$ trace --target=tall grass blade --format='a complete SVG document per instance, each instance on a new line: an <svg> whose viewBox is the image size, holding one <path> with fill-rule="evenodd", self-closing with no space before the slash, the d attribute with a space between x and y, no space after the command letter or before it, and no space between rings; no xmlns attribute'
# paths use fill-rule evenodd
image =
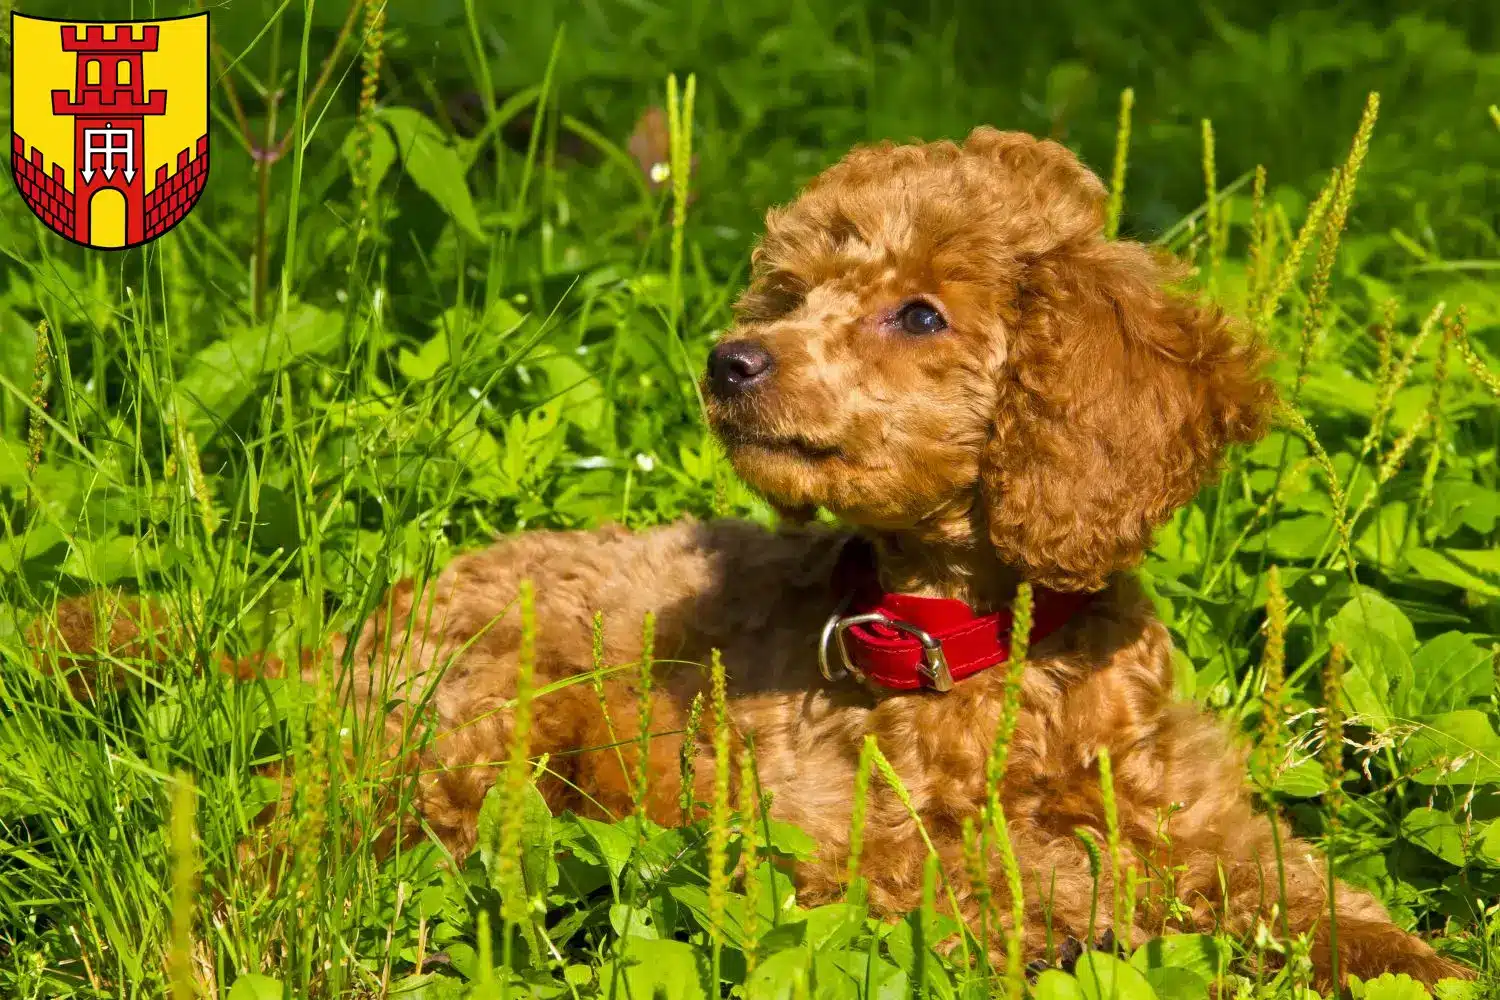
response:
<svg viewBox="0 0 1500 1000"><path fill-rule="evenodd" d="M671 326L678 329L683 312L683 295L682 280L684 261L684 247L687 207L692 168L693 118L697 78L690 73L680 97L675 74L669 76L667 84L667 106L670 142L670 177L673 203L670 267L672 315Z"/></svg>

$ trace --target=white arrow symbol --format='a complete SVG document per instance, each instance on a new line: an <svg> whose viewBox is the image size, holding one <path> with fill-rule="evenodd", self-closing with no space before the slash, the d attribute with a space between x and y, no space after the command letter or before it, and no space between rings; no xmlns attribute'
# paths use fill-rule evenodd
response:
<svg viewBox="0 0 1500 1000"><path fill-rule="evenodd" d="M104 168L103 172L106 180L111 180L115 169L111 163Z"/></svg>
<svg viewBox="0 0 1500 1000"><path fill-rule="evenodd" d="M90 183L95 172L92 168L86 168L81 170L81 174L86 184Z"/></svg>
<svg viewBox="0 0 1500 1000"><path fill-rule="evenodd" d="M133 168L124 170L123 173L125 179L127 183L132 181L136 173L136 172Z"/></svg>

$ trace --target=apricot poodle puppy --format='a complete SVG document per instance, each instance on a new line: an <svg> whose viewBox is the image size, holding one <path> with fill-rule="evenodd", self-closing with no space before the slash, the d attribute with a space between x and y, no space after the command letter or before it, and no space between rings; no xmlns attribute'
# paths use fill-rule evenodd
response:
<svg viewBox="0 0 1500 1000"><path fill-rule="evenodd" d="M1173 700L1171 638L1130 573L1158 527L1212 475L1225 446L1260 436L1274 399L1261 348L1239 337L1219 311L1170 289L1180 271L1139 244L1103 239L1104 187L1062 145L981 127L964 142L859 148L812 182L794 203L770 212L733 330L712 351L704 384L710 418L737 472L794 523L821 506L852 530L684 522L644 532L525 533L454 561L425 592L403 584L352 644L356 682L392 672L412 690L437 680L416 798L422 822L459 853L472 848L479 805L508 749L520 634L516 601L520 580L535 581L539 686L591 669L591 617L603 611L608 662L639 660L643 616L655 613L657 659L706 663L717 649L726 667L736 754L750 733L773 815L807 830L822 851L795 871L803 902L830 901L845 889L852 793L861 742L872 734L908 789L967 918L978 912L962 862L961 830L987 800L986 764L1004 699L1010 605L1022 580L1035 586L1035 627L1001 799L1024 880L1026 957L1043 956L1048 934L1086 939L1092 927L1136 943L1164 924L1248 933L1280 903L1272 820L1253 811L1243 758L1211 716ZM542 789L552 808L619 816L630 811L633 753L637 692L616 674L602 704L587 684L561 687L536 702L531 751L553 755ZM1426 982L1466 972L1396 925L1370 895L1339 884L1335 891L1340 969L1363 976L1397 970ZM1149 871L1175 865L1173 917L1155 881L1130 927L1111 927L1108 905L1091 918L1095 886L1078 827L1104 839L1098 758L1109 750L1123 836L1145 887ZM896 914L919 906L926 847L908 810L878 781L872 789L862 867L876 909ZM1292 933L1309 935L1318 977L1329 978L1327 871L1311 847L1281 830L1286 919ZM691 700L708 688L703 669L661 666L653 691L652 730L682 731ZM662 824L678 820L680 735L651 739L649 813ZM697 798L711 798L706 765Z"/></svg>

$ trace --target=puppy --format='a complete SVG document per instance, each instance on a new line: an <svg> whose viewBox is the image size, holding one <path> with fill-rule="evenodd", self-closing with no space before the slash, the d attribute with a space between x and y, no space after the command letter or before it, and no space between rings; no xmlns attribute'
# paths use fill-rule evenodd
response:
<svg viewBox="0 0 1500 1000"><path fill-rule="evenodd" d="M1238 337L1220 312L1169 288L1181 273L1138 244L1103 240L1104 188L1062 145L981 127L964 142L860 148L812 182L796 202L770 212L733 330L712 350L704 383L709 417L739 475L794 521L824 507L853 531L684 522L644 532L525 533L456 560L423 592L403 584L351 644L326 651L353 663L355 697L390 678L407 691L435 688L424 716L390 715L392 735L425 725L434 736L416 765L418 819L458 853L473 847L478 809L509 749L520 639L518 584L535 582L537 686L592 669L591 618L602 611L607 662L639 660L643 616L656 614L656 660L706 664L717 649L726 667L736 754L749 733L774 816L804 828L821 850L794 872L804 903L834 900L845 890L851 805L861 741L872 734L904 783L966 919L978 912L962 860L961 829L987 801L986 763L1005 699L1011 604L1023 580L1035 586L1035 625L1001 797L1023 878L1026 957L1041 957L1048 939L1102 932L1138 944L1159 928L1247 933L1279 907L1292 933L1310 936L1317 976L1330 977L1328 875L1311 848L1253 811L1243 759L1209 715L1172 699L1171 638L1130 574L1158 526L1193 497L1229 445L1259 437L1274 399L1261 348ZM600 700L587 684L563 685L535 702L530 748L552 755L541 789L553 808L616 817L632 809L638 691L617 673ZM1395 970L1426 982L1467 972L1396 926L1369 894L1337 886L1339 968L1364 977ZM878 780L871 786L862 869L876 910L894 915L919 906L926 846L907 808ZM1109 750L1122 837L1143 888L1135 925L1113 928L1076 829L1105 836L1098 758ZM652 693L652 731L681 732L694 695L707 694L704 670L661 665ZM650 739L648 813L662 824L678 820L680 735ZM1173 908L1149 872L1175 868ZM712 768L704 764L695 796L709 800Z"/></svg>

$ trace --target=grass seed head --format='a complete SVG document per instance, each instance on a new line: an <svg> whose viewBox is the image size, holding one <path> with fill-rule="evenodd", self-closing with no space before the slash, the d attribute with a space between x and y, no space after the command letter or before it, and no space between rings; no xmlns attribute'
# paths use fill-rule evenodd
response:
<svg viewBox="0 0 1500 1000"><path fill-rule="evenodd" d="M1373 92L1369 96L1346 161L1336 175L1331 207L1327 215L1305 309L1301 337L1301 349L1297 374L1297 390L1301 388L1311 373L1310 366L1314 350L1322 334L1332 272L1352 202L1359 172L1366 155L1379 108L1379 95Z"/></svg>
<svg viewBox="0 0 1500 1000"><path fill-rule="evenodd" d="M1285 645L1289 603L1281 584L1278 566L1271 565L1267 573L1267 586L1265 644L1261 660L1263 683L1262 739L1267 761L1274 766L1282 740L1282 723L1284 716Z"/></svg>
<svg viewBox="0 0 1500 1000"><path fill-rule="evenodd" d="M685 825L691 822L695 808L696 762L699 752L699 739L702 722L703 699L701 694L695 694L690 706L679 751L679 805L681 822Z"/></svg>
<svg viewBox="0 0 1500 1000"><path fill-rule="evenodd" d="M730 733L727 703L727 687L724 669L719 651L714 649L711 660L712 696L714 712L714 758L715 776L708 845L709 867L708 905L710 934L716 955L723 938L724 918L728 892L729 874L726 870L730 825Z"/></svg>
<svg viewBox="0 0 1500 1000"><path fill-rule="evenodd" d="M1205 118L1201 122L1202 148L1202 161L1205 183L1205 211L1204 218L1206 243L1208 252L1208 264L1209 282L1212 287L1217 281L1220 259L1221 210L1217 186L1215 138L1211 121Z"/></svg>
<svg viewBox="0 0 1500 1000"><path fill-rule="evenodd" d="M1121 91L1111 183L1106 210L1104 234L1107 239L1113 239L1117 234L1123 207L1131 134L1134 90L1127 87Z"/></svg>
<svg viewBox="0 0 1500 1000"><path fill-rule="evenodd" d="M1117 939L1122 940L1128 938L1125 920L1125 899L1120 880L1122 864L1122 853L1120 829L1111 755L1107 747L1100 747L1098 754L1100 792L1106 826L1106 840L1111 886L1113 926Z"/></svg>
<svg viewBox="0 0 1500 1000"><path fill-rule="evenodd" d="M1268 287L1267 293L1261 300L1259 311L1253 318L1253 325L1258 332L1268 330L1279 306L1297 277L1307 250L1327 214L1341 175L1339 170L1334 170L1308 211L1304 220ZM1278 205L1277 217L1285 223L1285 217L1280 213Z"/></svg>
<svg viewBox="0 0 1500 1000"><path fill-rule="evenodd" d="M873 759L877 749L874 735L866 734L862 742L855 775L849 841L849 851L847 863L847 879L851 885L859 876L867 814L871 772L874 765Z"/></svg>
<svg viewBox="0 0 1500 1000"><path fill-rule="evenodd" d="M31 388L31 401L33 408L28 411L28 446L27 473L29 479L40 465L46 438L46 424L43 416L47 409L48 398L47 390L52 374L52 360L50 350L50 324L44 319L36 326Z"/></svg>
<svg viewBox="0 0 1500 1000"><path fill-rule="evenodd" d="M656 619L653 612L647 612L643 619L642 634L642 648L639 668L637 694L637 754L634 787L634 808L638 819L644 820L646 814L650 775L650 744L653 709L654 669L654 654ZM645 837L645 827L643 821L639 826L640 836Z"/></svg>

